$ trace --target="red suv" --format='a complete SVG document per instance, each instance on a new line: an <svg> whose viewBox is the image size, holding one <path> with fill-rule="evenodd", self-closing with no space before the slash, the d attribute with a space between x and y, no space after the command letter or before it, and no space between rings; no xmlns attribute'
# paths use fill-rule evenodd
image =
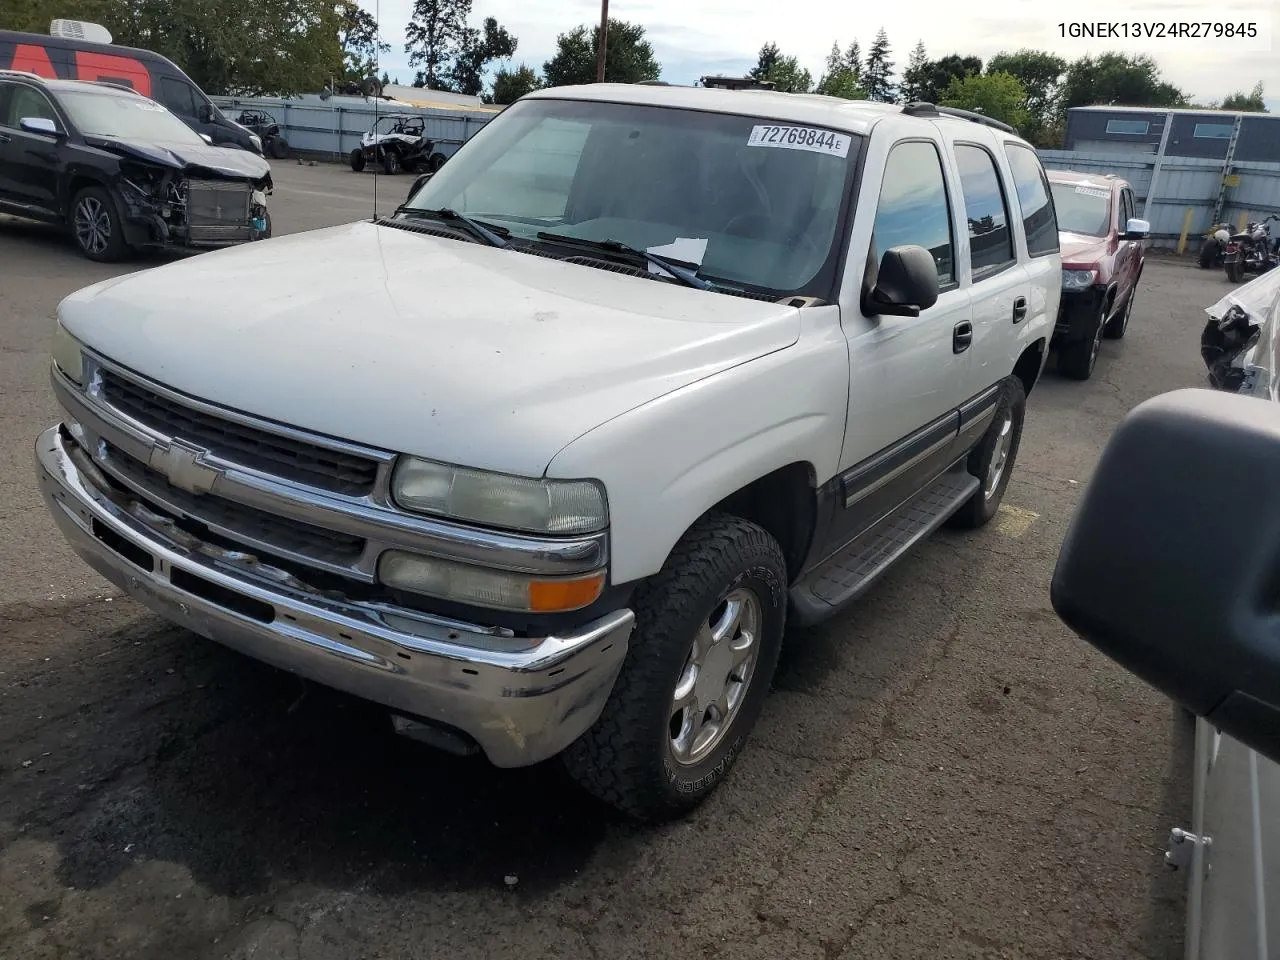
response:
<svg viewBox="0 0 1280 960"><path fill-rule="evenodd" d="M1053 340L1058 356L1058 371L1069 377L1084 381L1092 376L1103 337L1120 340L1125 334L1145 261L1144 242L1151 228L1148 222L1137 219L1133 191L1125 180L1109 175L1084 174L1071 171L1047 170L1058 221L1062 267L1062 294Z"/></svg>

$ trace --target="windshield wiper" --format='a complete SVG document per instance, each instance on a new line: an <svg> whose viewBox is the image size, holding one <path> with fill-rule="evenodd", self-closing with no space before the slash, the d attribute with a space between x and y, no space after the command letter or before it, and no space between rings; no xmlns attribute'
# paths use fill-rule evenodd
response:
<svg viewBox="0 0 1280 960"><path fill-rule="evenodd" d="M405 215L428 217L461 224L473 236L492 246L509 249L510 243L497 232L510 233L504 228L496 227L492 229L473 219L451 208L427 209L402 208L399 212Z"/></svg>
<svg viewBox="0 0 1280 960"><path fill-rule="evenodd" d="M667 272L687 285L698 289L709 290L721 289L715 284L697 276L696 272L680 266L662 256L611 239L601 240L592 240L546 232L538 232L537 238L545 241L624 254L643 259Z"/></svg>

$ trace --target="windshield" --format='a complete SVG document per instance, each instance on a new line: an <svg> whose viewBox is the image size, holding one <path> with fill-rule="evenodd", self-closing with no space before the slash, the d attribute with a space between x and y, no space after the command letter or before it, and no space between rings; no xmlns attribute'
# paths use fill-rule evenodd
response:
<svg viewBox="0 0 1280 960"><path fill-rule="evenodd" d="M1053 182L1051 188L1060 231L1098 237L1107 236L1110 230L1111 192L1109 188L1074 182L1069 183Z"/></svg>
<svg viewBox="0 0 1280 960"><path fill-rule="evenodd" d="M829 298L835 273L842 203L861 143L860 136L759 118L630 104L540 99L518 102L488 124L411 199L407 210L450 209L509 231L511 240L540 244L553 251L566 250L536 236L541 231L594 241L611 240L701 267L698 277L776 296L805 295Z"/></svg>
<svg viewBox="0 0 1280 960"><path fill-rule="evenodd" d="M176 144L204 144L203 138L160 104L140 96L78 91L63 92L57 97L82 135Z"/></svg>

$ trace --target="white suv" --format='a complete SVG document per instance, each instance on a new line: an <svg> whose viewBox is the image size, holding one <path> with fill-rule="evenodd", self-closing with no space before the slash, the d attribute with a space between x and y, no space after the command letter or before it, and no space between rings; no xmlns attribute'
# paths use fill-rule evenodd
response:
<svg viewBox="0 0 1280 960"><path fill-rule="evenodd" d="M72 295L59 306L52 378L65 417L38 439L39 476L54 518L77 551L103 575L167 618L271 663L388 706L399 731L512 768L562 754L574 776L595 794L640 818L675 817L705 797L726 775L763 707L787 622L813 623L841 609L916 542L945 522L975 528L994 516L1016 458L1026 399L1043 367L1061 289L1057 226L1045 176L1033 150L1010 129L972 114L768 92L594 84L531 94L490 122L391 218L288 236L103 282Z"/></svg>

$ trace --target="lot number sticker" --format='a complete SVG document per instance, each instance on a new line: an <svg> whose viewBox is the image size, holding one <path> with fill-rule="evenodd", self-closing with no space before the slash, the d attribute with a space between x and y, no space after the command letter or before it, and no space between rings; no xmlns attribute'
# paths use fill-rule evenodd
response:
<svg viewBox="0 0 1280 960"><path fill-rule="evenodd" d="M803 150L831 155L843 158L847 157L850 146L850 136L820 129L790 126L756 125L752 129L747 146Z"/></svg>
<svg viewBox="0 0 1280 960"><path fill-rule="evenodd" d="M1110 194L1109 190L1087 186L1076 186L1075 192L1082 195L1105 199L1109 198Z"/></svg>

